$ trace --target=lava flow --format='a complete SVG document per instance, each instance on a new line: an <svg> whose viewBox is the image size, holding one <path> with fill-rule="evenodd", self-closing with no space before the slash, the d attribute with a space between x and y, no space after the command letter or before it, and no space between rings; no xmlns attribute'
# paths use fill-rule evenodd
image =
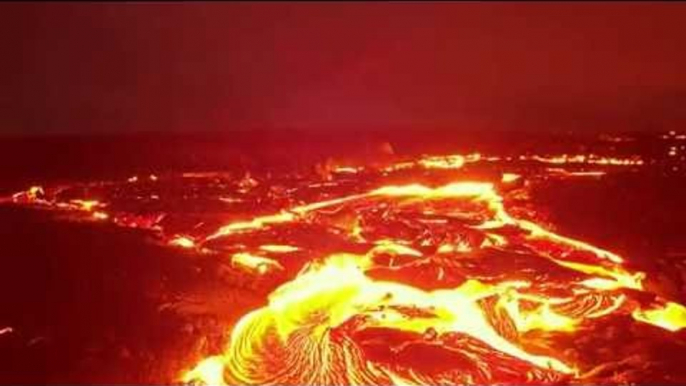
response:
<svg viewBox="0 0 686 386"><path fill-rule="evenodd" d="M493 157L452 155L444 157L425 157L374 167L333 165L315 178L248 175L241 177L213 173L149 178L131 177L127 181L55 187L33 187L10 198L12 202L80 213L93 220L152 230L168 245L228 260L233 271L268 282L270 293L262 306L245 314L236 324L226 326L228 335L224 351L211 353L181 372L180 381L194 384L383 385L416 384L422 385L625 382L619 369L604 379L598 374L620 361L617 357L592 358L575 349L575 339L603 328L608 323L618 326L646 325L671 335L686 327L686 307L647 290L647 273L636 269L630 259L553 231L528 204L528 194L542 181L558 178L604 178L616 169L641 166L640 160L606 160L589 157L527 157L509 162ZM164 199L190 196L187 187L201 184L204 195L195 197L192 209ZM539 162L540 168L523 172L516 162ZM132 209L126 197L141 197L146 196L141 207ZM164 184L180 186L181 191L160 188ZM578 169L578 164L589 165L597 169ZM213 208L197 213L202 206Z"/></svg>

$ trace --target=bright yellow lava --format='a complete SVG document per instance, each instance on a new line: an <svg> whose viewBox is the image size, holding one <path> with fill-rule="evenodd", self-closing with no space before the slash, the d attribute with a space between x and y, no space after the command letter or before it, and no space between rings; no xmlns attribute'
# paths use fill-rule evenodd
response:
<svg viewBox="0 0 686 386"><path fill-rule="evenodd" d="M633 312L634 319L660 327L670 331L677 331L686 327L686 309L683 305L672 302L667 302L666 304L654 309L646 310L637 310Z"/></svg>
<svg viewBox="0 0 686 386"><path fill-rule="evenodd" d="M511 211L514 183L523 176L505 172L493 182L461 181L433 187L421 184L384 185L344 196L322 195L328 199L289 207L273 213L224 224L213 232L199 236L164 236L170 246L201 250L211 241L233 236L251 241L234 245L228 257L231 266L242 273L266 280L279 276L291 278L274 289L263 306L244 315L232 329L224 351L204 359L180 377L182 382L212 385L239 384L412 385L441 384L564 383L580 375L583 365L536 336L583 334L586 325L596 319L618 314L671 332L686 328L686 306L657 297L648 306L631 298L638 292L644 292L645 273L633 271L622 256L581 241L561 235ZM422 175L437 171L443 177L476 162L502 162L502 158L473 155L424 156L377 169L382 175L419 169ZM545 171L571 177L600 177L606 171L568 171L557 165L574 164L631 167L644 163L638 157L620 158L565 154L557 156L520 156L517 160L556 165ZM61 203L39 185L11 196L12 202L46 205L87 213L97 220L117 219L117 214L103 211L107 203L79 198ZM286 232L273 239L264 238L296 223L314 227L326 224L326 233L340 238L353 249L329 249L324 253L301 243L298 233ZM370 171L365 167L338 166L331 170L349 179ZM517 264L496 275L500 263L487 260L496 251ZM248 175L239 181L241 194L248 194L263 183ZM543 266L544 275L528 275L539 266L518 267L519 257ZM306 255L308 261L297 274L284 268ZM310 188L321 188L334 183L330 172L324 180L306 185ZM183 177L213 177L219 174L186 173ZM225 203L243 202L243 198L218 198ZM126 181L136 184L140 179L135 175ZM561 278L548 278L556 269ZM157 175L148 175L148 181L158 181Z"/></svg>
<svg viewBox="0 0 686 386"><path fill-rule="evenodd" d="M437 254L472 253L474 249L505 245L510 242L493 231L506 226L516 227L524 232L518 242L537 251L537 255L571 271L586 275L587 279L569 285L570 295L553 297L537 291L533 283L525 281L506 281L490 284L471 279L454 288L424 290L402 282L373 279L367 272L380 267L376 257L386 255L418 259L427 258L422 252L404 243L390 239L377 240L365 255L338 253L311 263L292 280L282 285L269 296L268 304L244 316L233 329L225 353L209 358L183 378L210 384L221 381L236 384L384 384L388 383L419 384L437 383L449 375L412 372L384 362L365 359L364 349L351 337L339 339L334 332L345 328L354 321L354 331L377 329L391 330L420 336L428 331L440 337L456 335L472 337L493 350L544 371L572 377L577 374L576 365L552 352L546 355L532 354L502 333L508 324L519 334L536 330L573 334L584 320L599 318L634 306L631 314L635 320L673 331L686 326L684 306L667 302L649 310L641 310L624 295L614 292L623 289L642 290L643 272L631 273L622 266L624 258L586 243L559 235L530 221L514 218L507 212L502 198L491 183L458 182L433 188L418 184L381 187L365 193L305 205L277 214L226 225L208 238L218 238L235 231L249 231L306 219L312 213L322 209L388 198L400 205L418 202L464 202L483 203L490 212L490 218L472 228L487 232L488 237L480 247L468 243L442 244L436 250ZM232 259L248 267L275 267L278 263L262 257L238 253ZM498 364L476 357L471 357L479 368L498 368ZM593 257L594 262L576 261L569 250ZM481 373L453 380L459 383L472 376L489 381L490 369L485 375ZM484 306L489 299L496 299L492 306ZM444 350L456 350L443 343ZM278 251L280 247L262 248ZM438 280L446 273L441 269Z"/></svg>
<svg viewBox="0 0 686 386"><path fill-rule="evenodd" d="M261 274L265 274L268 272L276 270L283 270L283 266L278 261L268 258L247 253L237 253L232 256L231 261L234 266L249 270Z"/></svg>
<svg viewBox="0 0 686 386"><path fill-rule="evenodd" d="M195 246L195 242L192 238L185 236L176 236L169 241L169 245L184 248L194 248Z"/></svg>

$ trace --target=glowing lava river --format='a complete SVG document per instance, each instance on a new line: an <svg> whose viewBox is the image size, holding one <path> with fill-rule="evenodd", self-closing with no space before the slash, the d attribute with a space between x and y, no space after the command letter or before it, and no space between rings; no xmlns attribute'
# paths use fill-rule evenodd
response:
<svg viewBox="0 0 686 386"><path fill-rule="evenodd" d="M224 261L232 273L260 283L269 290L261 305L248 311L237 322L225 324L223 347L178 370L177 382L193 384L356 385L566 384L632 384L646 361L641 350L626 344L635 325L648 327L651 340L676 340L685 345L686 307L653 292L644 283L651 274L636 267L629 256L622 256L559 233L531 203L529 194L540 184L560 179L603 178L616 170L640 167L641 161L557 157L509 160L476 155L426 156L380 165L327 165L312 172L285 176L218 173L135 176L123 181L36 186L5 199L5 203L62 211L72 218L111 223L152 232L160 243ZM593 344L618 348L608 354L587 354ZM584 337L602 336L589 343Z"/></svg>

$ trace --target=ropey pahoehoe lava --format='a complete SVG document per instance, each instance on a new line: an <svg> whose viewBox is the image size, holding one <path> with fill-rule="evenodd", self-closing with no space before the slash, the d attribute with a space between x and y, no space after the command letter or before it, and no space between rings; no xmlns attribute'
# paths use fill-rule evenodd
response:
<svg viewBox="0 0 686 386"><path fill-rule="evenodd" d="M260 307L249 312L233 325L227 325L226 348L180 370L180 382L204 384L390 385L411 384L452 385L458 384L593 383L600 380L600 372L623 358L586 358L573 348L575 339L604 323L651 325L667 334L678 334L686 325L686 308L677 302L650 292L644 284L649 273L636 270L631 259L557 233L541 219L527 197L538 181L565 178L601 178L619 168L641 167L640 159L596 159L584 156L566 156L505 159L474 154L423 157L375 166L330 165L318 173L283 176L244 175L239 177L216 173L136 176L124 181L35 186L6 199L12 203L63 210L78 217L152 230L168 245L231 260L231 266L243 275L273 281L273 289ZM164 204L165 196L186 196L194 205ZM601 381L623 383L621 369ZM197 207L205 205L207 215L198 221ZM481 178L465 172L471 168L482 172ZM527 163L526 173L516 164ZM139 206L129 205L134 196Z"/></svg>

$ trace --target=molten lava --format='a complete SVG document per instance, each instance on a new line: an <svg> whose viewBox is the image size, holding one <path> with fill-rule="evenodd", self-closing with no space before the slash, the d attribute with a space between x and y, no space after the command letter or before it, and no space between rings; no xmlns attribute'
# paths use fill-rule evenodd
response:
<svg viewBox="0 0 686 386"><path fill-rule="evenodd" d="M327 176L328 183L281 183L278 189L257 176L235 177L233 187L214 195L216 201L235 209L230 220L212 228L202 221L168 235L165 227L181 214L120 211L116 199L100 201L86 197L64 201L53 190L35 187L13 196L14 202L84 212L121 225L155 230L168 245L216 254L240 274L273 281L271 293L261 306L247 313L234 325L225 326L230 333L224 349L200 360L181 375L182 382L213 385L224 384L341 385L554 383L590 381L597 365L571 354L563 342L587 333L603 320L625 319L674 333L686 327L686 307L648 292L644 284L647 274L634 269L626 258L579 240L560 235L538 221L535 215L521 217L521 199L530 187L520 182L534 178L512 170L481 181L464 180L459 173L471 165L500 161L491 157L450 155L441 157L429 156L374 168L337 166ZM642 161L579 156L533 157L523 159L542 163L541 174L597 178L607 171L550 171L547 164L561 165L583 163L613 167L639 167ZM433 184L426 181L386 184L382 178L410 171L421 173L448 173L452 182ZM186 173L180 179L221 178ZM253 216L245 208L249 202L255 203ZM144 182L161 183L166 179L154 177ZM125 184L139 184L142 180L132 177Z"/></svg>

